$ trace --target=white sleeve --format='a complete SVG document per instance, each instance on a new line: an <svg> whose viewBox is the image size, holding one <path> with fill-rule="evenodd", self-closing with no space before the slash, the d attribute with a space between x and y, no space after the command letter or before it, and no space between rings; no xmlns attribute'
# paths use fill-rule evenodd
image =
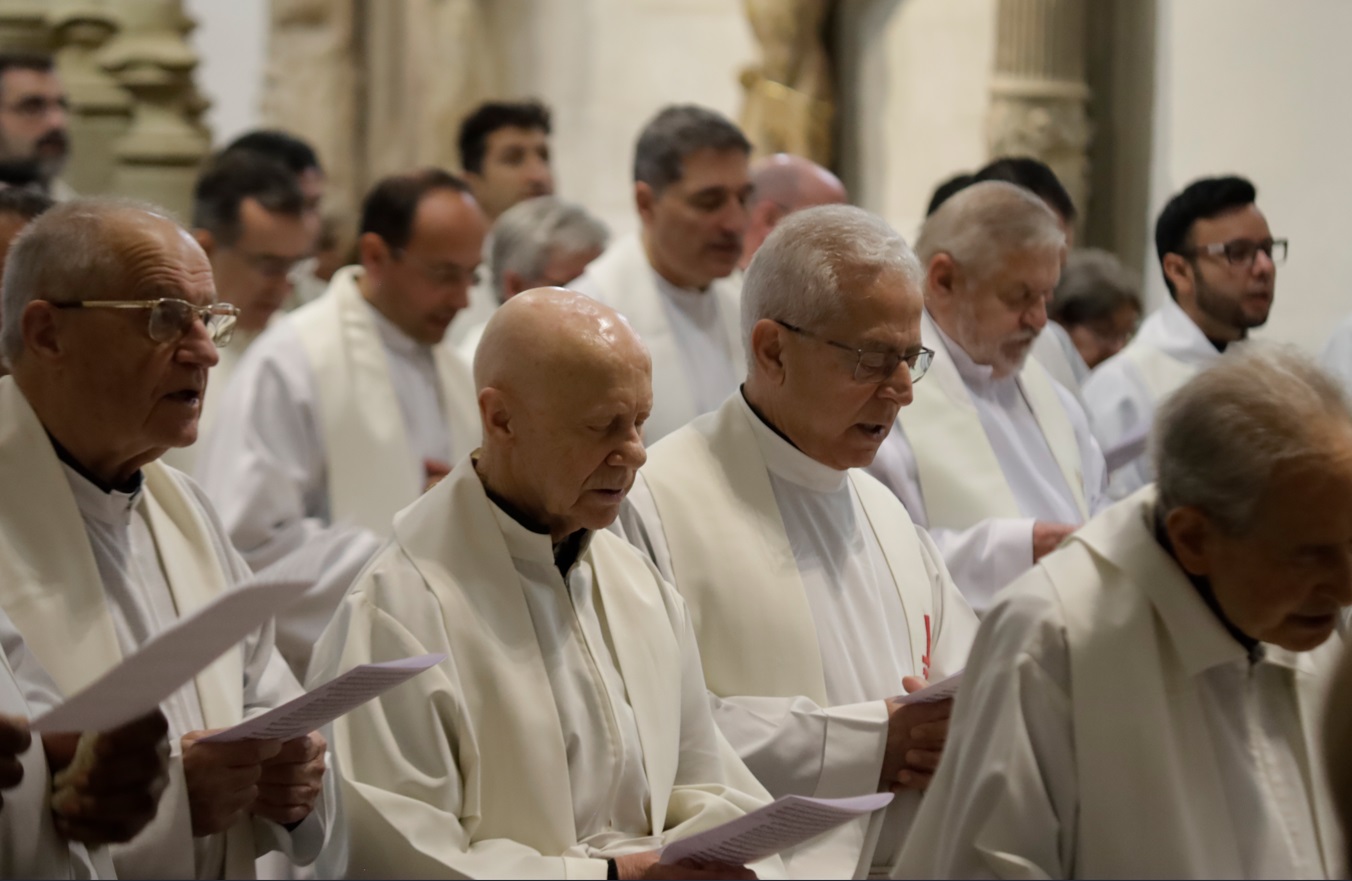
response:
<svg viewBox="0 0 1352 881"><path fill-rule="evenodd" d="M1320 364L1341 383L1348 394L1352 395L1352 316L1343 320L1336 328L1320 354Z"/></svg>
<svg viewBox="0 0 1352 881"><path fill-rule="evenodd" d="M1086 382L1081 395L1093 434L1102 450L1112 450L1152 421L1154 416L1153 402L1134 363L1123 351L1096 367ZM1109 503L1124 498L1152 481L1148 457L1145 453L1134 461L1115 470L1108 478L1107 494Z"/></svg>

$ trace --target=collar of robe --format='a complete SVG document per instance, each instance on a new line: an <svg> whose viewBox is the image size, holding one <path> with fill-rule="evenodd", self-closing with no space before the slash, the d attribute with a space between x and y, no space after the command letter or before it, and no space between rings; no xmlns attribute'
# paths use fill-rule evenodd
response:
<svg viewBox="0 0 1352 881"><path fill-rule="evenodd" d="M143 481L143 473L139 469L120 485L108 484L79 462L51 433L46 433L59 460L65 464L106 495L116 492L134 496L141 488Z"/></svg>
<svg viewBox="0 0 1352 881"><path fill-rule="evenodd" d="M591 532L584 528L570 534L558 542L552 543L555 566L566 581L569 572L584 553L590 541ZM523 512L514 504L497 493L489 487L478 470L479 451L475 450L471 457L471 461L483 487L485 494L492 503L506 514L515 522L531 533L547 536L551 531Z"/></svg>
<svg viewBox="0 0 1352 881"><path fill-rule="evenodd" d="M1224 613L1207 578L1192 574L1179 564L1180 569L1200 595L1207 606L1222 624L1230 635L1244 648L1248 655L1250 663L1255 664L1264 658L1264 649L1262 643L1241 631ZM1178 559L1164 523L1162 512L1157 509L1154 518L1154 531L1155 539L1171 558L1177 563Z"/></svg>

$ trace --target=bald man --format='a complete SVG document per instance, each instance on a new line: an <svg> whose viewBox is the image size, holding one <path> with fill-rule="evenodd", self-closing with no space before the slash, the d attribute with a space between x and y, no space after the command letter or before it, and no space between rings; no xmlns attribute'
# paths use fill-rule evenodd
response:
<svg viewBox="0 0 1352 881"><path fill-rule="evenodd" d="M311 679L324 681L358 664L436 651L449 657L436 668L336 722L334 736L352 835L350 873L358 877L750 877L738 866L659 866L657 850L666 842L739 816L769 798L714 727L697 647L685 606L647 559L608 531L645 457L641 429L652 407L651 366L645 346L618 313L578 293L540 288L509 299L488 323L473 366L485 439L480 450L459 460L447 478L396 517L392 537L354 584L315 649ZM783 871L777 859L762 868Z"/></svg>
<svg viewBox="0 0 1352 881"><path fill-rule="evenodd" d="M821 205L844 204L849 199L844 185L832 172L804 157L781 153L760 159L753 163L750 170L753 192L748 204L749 221L743 242L743 255L738 266L744 272L763 242L783 218L800 210Z"/></svg>

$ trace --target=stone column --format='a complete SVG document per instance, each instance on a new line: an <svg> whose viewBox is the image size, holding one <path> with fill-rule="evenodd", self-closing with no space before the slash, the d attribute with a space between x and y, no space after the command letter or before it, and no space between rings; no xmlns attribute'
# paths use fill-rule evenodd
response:
<svg viewBox="0 0 1352 881"><path fill-rule="evenodd" d="M51 5L43 0L0 0L0 51L13 51L50 52L52 35L46 19Z"/></svg>
<svg viewBox="0 0 1352 881"><path fill-rule="evenodd" d="M1045 161L1064 183L1083 218L1090 198L1088 148L1093 133L1087 110L1090 94L1086 79L1086 12L1084 0L998 0L996 46L988 126L988 141L990 156L1026 155Z"/></svg>
<svg viewBox="0 0 1352 881"><path fill-rule="evenodd" d="M129 130L115 145L114 191L121 195L145 199L171 210L185 223L190 220L192 187L200 164L209 151L209 140L195 123L188 103L194 91L191 75L199 60L183 37L191 28L179 0L116 0L124 28L99 54L99 63L132 97L134 104Z"/></svg>
<svg viewBox="0 0 1352 881"><path fill-rule="evenodd" d="M114 146L127 132L131 114L131 98L98 63L98 52L120 28L107 0L59 0L52 3L48 21L53 32L57 65L71 102L70 127L72 150L71 159L61 178L78 193L91 196L112 191L115 167Z"/></svg>

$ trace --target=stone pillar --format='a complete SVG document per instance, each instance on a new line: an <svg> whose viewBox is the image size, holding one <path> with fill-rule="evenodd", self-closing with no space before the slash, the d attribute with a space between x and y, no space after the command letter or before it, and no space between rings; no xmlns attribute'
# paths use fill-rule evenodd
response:
<svg viewBox="0 0 1352 881"><path fill-rule="evenodd" d="M1093 134L1087 111L1090 93L1086 80L1086 12L1084 0L998 0L996 47L988 126L988 141L990 156L1027 155L1047 163L1066 186L1083 219L1090 199L1088 148Z"/></svg>
<svg viewBox="0 0 1352 881"><path fill-rule="evenodd" d="M194 90L191 75L199 60L183 36L192 28L182 9L181 0L116 0L124 30L100 52L99 63L131 95L134 103L129 131L115 144L114 192L151 201L170 210L186 223L191 217L191 191L201 163L209 151L209 140L195 122L187 105Z"/></svg>
<svg viewBox="0 0 1352 881"><path fill-rule="evenodd" d="M79 194L92 196L112 191L115 167L114 146L127 132L131 115L131 98L98 63L98 52L120 28L107 0L60 0L51 4L49 22L53 34L57 66L71 102L70 127L72 154L62 179Z"/></svg>
<svg viewBox="0 0 1352 881"><path fill-rule="evenodd" d="M52 35L47 20L51 5L43 0L0 0L0 51L15 51L47 52L51 50Z"/></svg>

